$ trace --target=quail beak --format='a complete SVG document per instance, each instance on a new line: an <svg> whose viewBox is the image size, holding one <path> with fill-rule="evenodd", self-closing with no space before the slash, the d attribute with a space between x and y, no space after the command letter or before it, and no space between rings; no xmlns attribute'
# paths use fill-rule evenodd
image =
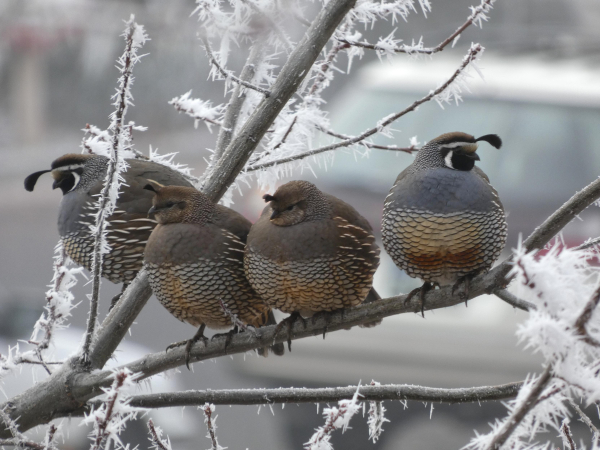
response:
<svg viewBox="0 0 600 450"><path fill-rule="evenodd" d="M151 215L154 215L156 213L156 209L153 205L148 211L147 216L147 218L151 218Z"/></svg>
<svg viewBox="0 0 600 450"><path fill-rule="evenodd" d="M63 180L62 181L62 177L61 179L56 179L53 183L52 188L53 190L60 187L61 184Z"/></svg>
<svg viewBox="0 0 600 450"><path fill-rule="evenodd" d="M270 220L272 220L278 216L279 214L279 212L275 210L274 209L270 217Z"/></svg>
<svg viewBox="0 0 600 450"><path fill-rule="evenodd" d="M474 160L476 161L480 161L480 159L479 155L475 152L469 152L471 153L465 152L456 152L458 153L462 154L461 155Z"/></svg>

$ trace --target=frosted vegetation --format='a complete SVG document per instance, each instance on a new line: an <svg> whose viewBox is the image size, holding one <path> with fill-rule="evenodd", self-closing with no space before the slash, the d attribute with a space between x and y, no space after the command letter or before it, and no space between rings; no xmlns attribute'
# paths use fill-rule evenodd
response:
<svg viewBox="0 0 600 450"><path fill-rule="evenodd" d="M102 371L106 358L99 363L90 357L93 348L106 341L113 352L119 342L111 342L97 329L102 255L110 250L105 237L107 221L115 207L128 158L146 158L180 171L203 190L214 171L225 171L228 147L254 119L263 101L279 94L278 77L293 50L304 45L315 17L306 17L303 2L291 1L282 9L275 0L198 0L192 18L198 21L199 44L204 47L212 81L224 91L224 102L216 106L187 92L169 102L178 112L190 115L196 127L201 121L219 136L204 177L192 178L188 168L175 162L174 154L160 155L151 149L148 157L132 147L132 132L145 130L124 118L132 102L133 67L141 59L139 52L149 37L132 16L124 28L125 51L117 63L120 73L109 130L87 127L81 151L105 155L110 159L105 186L98 200L98 214L91 232L97 237L88 326L79 353L66 362L52 360L51 344L55 330L65 326L76 301L70 291L82 270L73 266L59 243L56 250L54 278L46 295L46 309L27 344L15 344L0 356L0 378L31 365L42 365L49 376L46 387L60 385L61 374L70 372L92 376L78 388L101 387L104 393L97 397L87 391L88 406L82 423L93 424L90 449L129 448L119 437L127 422L141 412L130 389L141 380L185 363L181 352L148 356L148 373L134 363L111 372ZM489 276L479 276L473 286L473 296L504 289L506 280L513 280L518 306L529 309L529 318L517 331L525 351L536 351L544 356L544 365L506 395L495 387L448 390L411 386L370 385L353 387L350 395L290 388L281 402L300 402L307 394L316 403L327 402L334 405L323 409L324 422L303 445L310 450L333 449L330 439L333 432L348 432L351 419L361 412L369 427L369 439L376 443L386 424L384 401L424 399L453 402L508 398L506 417L496 420L488 434L474 436L466 449L550 449L547 430L562 437L565 449L600 449L598 430L578 405L586 407L600 401L600 315L595 311L600 298L599 267L589 263L598 252L596 240L580 249L566 249L558 238L541 257L537 252L576 214L600 197L600 188L597 181L578 194L542 228ZM371 126L355 136L346 136L331 130L321 96L337 76L346 76L367 51L375 51L381 60L400 57L430 57L457 42L463 30L472 25L481 27L488 19L494 0L484 0L466 13L465 23L438 45L428 48L420 37L408 45L395 37L395 31L370 44L362 38L361 29L377 27L380 21L395 23L410 20L411 14L428 14L432 7L428 0L357 1L341 20L309 70L299 75L301 81L264 134L258 137L221 201L230 205L232 191L252 182L272 191L281 177L334 164L336 148L348 147L362 157L380 149L410 152L417 150L418 140L413 136L405 147L376 145L368 139L378 133L394 137L393 122L425 102L434 100L441 106L460 103L471 76L478 76L477 62L485 49L474 42L452 76L433 87L427 96L387 117L374 118ZM0 440L0 446L15 445L38 449L55 449L61 426L49 425L44 442L31 442L22 433L29 427L49 420L30 419L24 429L21 422L28 411L0 405L0 420L10 433ZM331 331L364 322L400 312L415 311L411 305L403 306L404 296L380 301L391 308L382 314L366 306L329 327ZM286 337L275 337L272 327L232 339L231 352L245 352L265 345L259 341L265 336L282 342ZM208 441L214 450L224 449L217 442L215 404L199 400L198 406L204 410ZM170 440L156 423L147 421L152 449L171 450ZM247 49L248 59L243 70L236 74L227 67L232 45ZM240 391L234 404L260 404L278 392ZM576 447L568 423L575 414L589 426L591 432ZM141 273L120 302L135 302L146 282ZM431 309L453 305L447 289L432 294ZM49 409L35 385L18 399L25 404L38 394L36 407ZM195 361L223 355L212 343L194 354ZM100 326L101 330L117 320L132 325L119 307ZM305 37L289 35L286 24L301 22L308 30ZM316 148L317 136L330 136L330 145ZM306 335L324 325L316 323ZM219 398L220 391L212 391L213 398Z"/></svg>

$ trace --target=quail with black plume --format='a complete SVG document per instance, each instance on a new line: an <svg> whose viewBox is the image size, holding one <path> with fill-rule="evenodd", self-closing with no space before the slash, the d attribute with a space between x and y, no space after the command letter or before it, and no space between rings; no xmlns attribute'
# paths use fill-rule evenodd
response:
<svg viewBox="0 0 600 450"><path fill-rule="evenodd" d="M278 188L274 194L262 197L270 204L265 207L260 218L252 227L248 236L244 260L246 275L252 286L269 306L291 314L287 323L289 332L293 321L300 316L310 316L317 312L327 312L358 305L364 301L372 287L373 277L379 263L379 249L375 242L370 224L351 206L337 198L322 192L312 183L305 181L292 181Z"/></svg>
<svg viewBox="0 0 600 450"><path fill-rule="evenodd" d="M501 147L502 141L497 135L491 134L476 138L463 132L452 132L440 136L430 141L419 150L413 163L400 173L385 202L382 223L382 235L384 247L398 267L412 277L423 279L424 285L409 294L409 299L419 291L422 314L424 305L424 293L436 285L454 285L453 290L461 283L465 283L463 296L467 298L470 278L489 270L504 248L507 232L505 213L497 192L491 185L486 174L474 164L480 159L476 151L478 147L477 142L484 141L497 148Z"/></svg>
<svg viewBox="0 0 600 450"><path fill-rule="evenodd" d="M170 346L186 345L186 364L189 368L190 350L193 343L201 339L206 340L203 333L206 327L213 329L228 329L235 325L234 316L243 323L257 327L275 323L271 310L250 286L244 274L243 260L245 243L251 223L240 214L226 207L215 204L202 193L193 188L172 186L166 187L151 181L145 188L155 194L149 215L154 215L158 223L147 243L144 260L153 292L164 307L177 318L199 328L194 338ZM283 355L283 344L277 344L270 348L276 354ZM260 349L259 353L265 357L268 353L267 349Z"/></svg>
<svg viewBox="0 0 600 450"><path fill-rule="evenodd" d="M128 169L122 175L124 180L114 213L108 219L107 238L112 250L103 257L102 276L114 283L128 283L134 279L138 271L142 268L144 247L157 222L147 217L148 210L152 205L153 194L143 189L151 178L165 185L192 186L182 174L163 165L154 162L137 159L127 159ZM96 204L104 182L108 165L108 158L99 155L85 154L66 154L52 162L50 170L39 171L28 176L24 182L26 190L33 191L39 177L44 174L50 172L54 180L53 189L60 188L63 193L59 211L58 224L59 233L65 249L70 258L90 271L93 259L94 237L90 231L90 225L94 223L97 208Z"/></svg>

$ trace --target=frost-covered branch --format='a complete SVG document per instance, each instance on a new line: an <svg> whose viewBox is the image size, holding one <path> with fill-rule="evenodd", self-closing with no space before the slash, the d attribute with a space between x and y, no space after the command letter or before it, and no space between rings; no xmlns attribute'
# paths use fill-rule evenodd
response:
<svg viewBox="0 0 600 450"><path fill-rule="evenodd" d="M227 106L225 115L223 119L222 127L220 128L213 158L215 161L219 159L231 141L241 110L246 98L246 90L241 88L242 84L236 84ZM251 82L256 72L256 68L259 63L263 55L262 42L257 42L251 49L245 65L240 75L240 79L245 82Z"/></svg>
<svg viewBox="0 0 600 450"><path fill-rule="evenodd" d="M125 427L127 421L136 417L137 410L129 405L129 398L125 396L124 391L129 387L134 386L134 378L132 374L125 370L119 370L114 372L112 387L103 390L106 392L102 399L102 405L85 417L82 423L87 424L93 424L94 428L90 435L92 442L90 450L99 450L105 446L105 448L110 448L110 441L120 442L118 436Z"/></svg>
<svg viewBox="0 0 600 450"><path fill-rule="evenodd" d="M446 95L442 95L447 90L458 80L459 81L466 68L479 57L480 53L484 50L482 46L478 44L474 44L470 49L459 67L449 79L427 95L416 101L408 107L401 111L390 115L382 119L378 122L377 126L367 130L359 135L336 143L321 147L284 158L261 163L254 164L246 168L247 172L261 170L270 167L302 159L339 148L354 145L381 131L386 127L401 117L416 109L420 105L434 99L440 103L450 101L451 98L460 99L459 93L452 89ZM461 86L455 86L460 92Z"/></svg>
<svg viewBox="0 0 600 450"><path fill-rule="evenodd" d="M210 131L210 124L221 127L222 123L221 118L225 109L224 105L212 106L212 102L199 99L189 98L192 92L191 90L179 97L174 98L169 102L178 112L182 112L188 115L194 119L194 126L196 127L201 120L207 123Z"/></svg>
<svg viewBox="0 0 600 450"><path fill-rule="evenodd" d="M130 405L143 408L157 408L187 406L197 406L209 403L216 405L252 405L298 403L328 403L352 398L356 391L358 386L319 388L313 389L299 388L253 389L197 390L179 392L150 394L131 396ZM517 394L523 383L517 382L503 385L448 389L401 384L369 385L360 387L360 397L362 401L368 401L379 402L387 400L406 400L449 404L493 401L512 398Z"/></svg>
<svg viewBox="0 0 600 450"><path fill-rule="evenodd" d="M591 420L583 411L578 404L573 401L574 400L569 399L569 404L576 412L579 416L581 421L588 426L592 434L592 439L597 442L600 437L600 430L595 426Z"/></svg>
<svg viewBox="0 0 600 450"><path fill-rule="evenodd" d="M567 417L563 402L569 390L574 390L575 395L595 400L600 396L600 383L597 379L597 362L600 352L594 347L588 346L586 340L581 338L588 334L587 327L600 300L600 287L596 287L592 295L582 308L577 304L582 302L578 297L589 290L591 268L585 270L586 252L581 250L562 249L556 244L548 253L539 259L535 259L535 252L526 253L521 249L515 250L515 263L512 271L518 278L523 290L537 300L537 308L531 311L528 321L520 327L519 334L528 341L528 346L538 348L546 358L546 369L534 382L525 384L516 400L510 407L510 415L496 426L490 435L479 436L471 442L469 448L493 450L503 448L515 448L521 435L531 440L540 427L548 425L558 429L557 417ZM598 270L592 277L592 286L599 283ZM592 328L598 334L598 320Z"/></svg>
<svg viewBox="0 0 600 450"><path fill-rule="evenodd" d="M464 23L445 39L434 47L424 47L421 39L417 44L407 45L408 44L397 45L402 41L394 39L393 33L385 38L381 38L377 44L372 44L365 41L360 42L353 39L349 36L338 38L339 41L349 46L375 50L381 54L405 53L410 55L417 54L434 54L443 51L451 42L453 47L462 33L472 24L477 24L481 27L483 21L487 21L488 18L486 14L490 11L495 0L482 0L481 4L475 7L470 7L472 12Z"/></svg>
<svg viewBox="0 0 600 450"><path fill-rule="evenodd" d="M318 428L314 434L303 447L308 450L334 450L330 443L330 438L333 431L341 428L344 433L349 426L350 419L360 410L360 404L358 400L360 386L356 388L354 395L348 400L340 400L337 407L332 407L324 408L323 415L326 420L324 426Z"/></svg>
<svg viewBox="0 0 600 450"><path fill-rule="evenodd" d="M147 423L148 428L150 436L150 440L152 444L152 448L156 450L172 450L169 438L165 440L162 439L162 429L159 427L155 427L154 422L150 418Z"/></svg>
<svg viewBox="0 0 600 450"><path fill-rule="evenodd" d="M215 411L215 406L211 404L205 403L202 408L205 417L204 421L207 427L207 436L211 441L212 446L210 450L226 450L218 444L216 433L216 415L214 418L212 417Z"/></svg>
<svg viewBox="0 0 600 450"><path fill-rule="evenodd" d="M217 69L219 73L223 76L225 80L230 80L245 87L256 91L262 94L266 97L268 97L271 95L271 91L263 88L259 86L256 86L236 76L231 72L222 67L213 54L208 40L205 36L200 36L200 39L204 47L208 57L210 61Z"/></svg>
<svg viewBox="0 0 600 450"><path fill-rule="evenodd" d="M64 327L65 320L70 317L73 304L74 297L70 290L77 284L76 275L82 272L83 268L69 268L71 261L68 257L61 242L59 242L55 248L54 267L54 272L51 289L46 294L46 299L47 303L45 307L46 312L42 316L35 324L32 336L28 343L36 346L35 352L39 360L44 366L47 372L51 373L48 367L48 363L44 361L42 354L49 346L55 330ZM37 336L39 332L43 332L42 338L38 341ZM30 363L30 361L24 360L22 362Z"/></svg>
<svg viewBox="0 0 600 450"><path fill-rule="evenodd" d="M568 449L571 450L577 450L577 448L572 435L567 419L565 419L562 424L561 428L561 432L563 437L563 441L568 445Z"/></svg>
<svg viewBox="0 0 600 450"><path fill-rule="evenodd" d="M119 188L123 180L120 174L125 171L127 167L122 152L127 148L127 131L124 125L124 119L128 106L132 104L133 98L130 91L133 80L132 73L133 67L140 59L137 53L148 38L143 27L135 23L133 14L127 24L124 35L126 43L125 51L118 61L121 74L115 100L116 111L111 114L111 123L108 130L112 133L112 143L105 181L97 203L97 210L95 223L91 228L94 239L94 245L92 265L92 293L90 301L90 310L87 323L85 339L82 351L82 360L89 363L89 353L91 344L94 337L98 312L98 303L101 275L103 254L108 253L110 249L106 239L106 227L110 216L114 211L119 193Z"/></svg>

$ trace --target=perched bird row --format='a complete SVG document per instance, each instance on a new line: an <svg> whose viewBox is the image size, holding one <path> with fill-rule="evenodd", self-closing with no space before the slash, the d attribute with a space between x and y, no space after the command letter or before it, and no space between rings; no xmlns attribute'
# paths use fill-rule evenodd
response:
<svg viewBox="0 0 600 450"><path fill-rule="evenodd" d="M205 327L220 329L249 325L256 327L275 323L272 313L273 307L291 315L287 320L288 327L296 318L358 305L368 297L378 298L371 285L379 262L379 251L370 224L351 205L323 192L307 181L291 181L263 198L268 204L254 225L235 211L213 203L203 194L193 188L180 173L150 161L128 160L129 167L124 176L126 185L117 202L117 210L109 219L108 241L112 250L103 260L103 276L113 282L129 283L143 264L147 268L153 291L161 303L177 318L199 328L196 336L185 342L187 360L192 343L204 337ZM493 134L475 139L472 135L456 132L442 135L423 146L412 163L398 177L385 202L382 225L382 242L395 263L412 277L421 278L425 284L409 295L420 293L422 309L426 291L434 286L463 283L466 295L471 277L489 270L503 249L506 239L506 223L503 207L487 176L475 165L477 142L485 141L500 149L501 139ZM67 253L77 263L91 269L93 238L89 231L95 208L95 197L101 191L108 159L95 155L69 154L55 160L49 170L36 172L25 179L25 188L31 191L42 174L50 172L63 194L59 216L59 232ZM275 354L283 354L283 346L279 344L270 348ZM259 352L266 356L267 348Z"/></svg>

